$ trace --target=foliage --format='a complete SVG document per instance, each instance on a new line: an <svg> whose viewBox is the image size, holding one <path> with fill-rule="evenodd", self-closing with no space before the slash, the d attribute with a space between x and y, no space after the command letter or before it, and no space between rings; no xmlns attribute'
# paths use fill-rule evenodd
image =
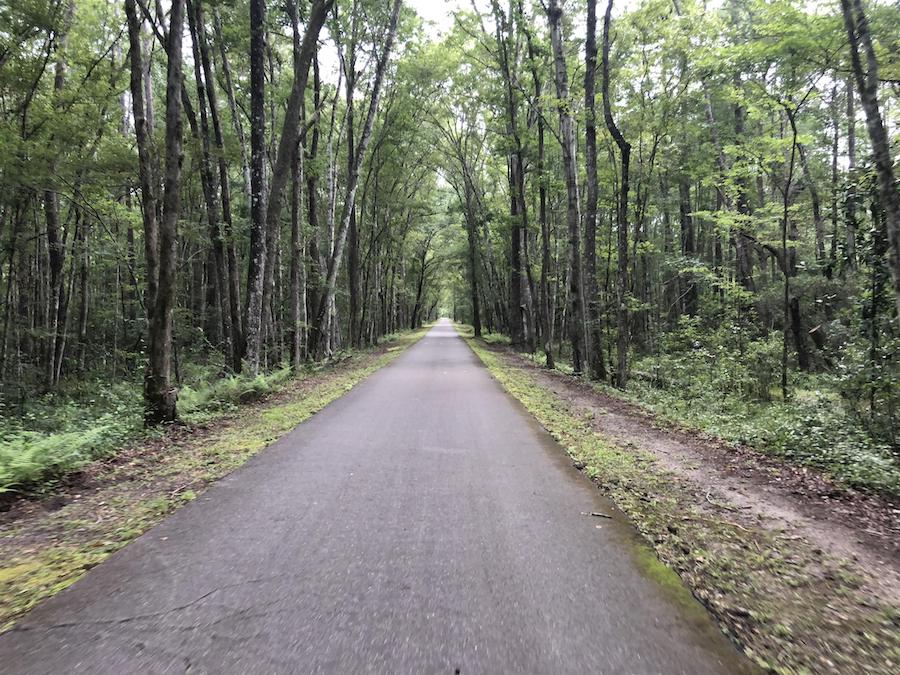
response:
<svg viewBox="0 0 900 675"><path fill-rule="evenodd" d="M0 493L47 489L62 477L97 459L114 454L126 442L142 435L142 411L138 385L132 382L108 383L96 380L30 402L19 416L5 418L0 431ZM201 423L233 410L239 405L261 400L282 388L293 376L291 369L284 367L253 378L237 376L214 377L207 368L195 368L191 382L179 389L179 402L183 421L192 424Z"/></svg>
<svg viewBox="0 0 900 675"><path fill-rule="evenodd" d="M730 442L745 444L805 465L818 467L845 484L900 497L900 468L886 435L874 433L858 404L860 392L854 385L861 381L864 393L871 378L853 365L859 356L852 348L843 350L839 369L847 374L840 380L829 374L793 376L793 397L786 402L777 398L777 373L781 350L781 336L777 333L742 344L734 337L741 331L733 326L710 330L701 328L700 319L681 319L678 329L665 336L661 355L638 360L634 371L642 375L632 380L628 394L661 417L699 429ZM895 378L879 378L879 391L894 386Z"/></svg>

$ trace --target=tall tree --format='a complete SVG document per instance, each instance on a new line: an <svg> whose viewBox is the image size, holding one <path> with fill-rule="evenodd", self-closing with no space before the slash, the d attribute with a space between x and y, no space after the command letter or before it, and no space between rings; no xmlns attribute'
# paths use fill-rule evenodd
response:
<svg viewBox="0 0 900 675"><path fill-rule="evenodd" d="M587 29L585 47L585 72L584 81L586 118L585 123L585 148L587 175L586 185L585 226L585 282L587 299L589 348L588 353L590 376L595 379L606 380L606 375L602 339L599 291L597 283L597 268L596 245L598 192L596 114L595 104L596 90L597 53L596 34L596 0L588 0L587 9Z"/></svg>
<svg viewBox="0 0 900 675"><path fill-rule="evenodd" d="M265 91L266 51L265 0L250 0L250 134L251 148L250 171L250 245L248 265L247 300L244 319L245 343L242 353L246 356L250 373L254 376L259 373L263 303L263 289L266 259L266 223L265 219L267 194L266 186Z"/></svg>
<svg viewBox="0 0 900 675"><path fill-rule="evenodd" d="M182 48L184 9L184 0L173 0L170 13L167 50L165 145L166 150L162 218L159 225L158 281L156 287L156 302L149 321L148 350L148 364L144 384L145 423L150 426L175 420L177 416L176 403L177 394L171 380L173 324L173 312L176 298L177 242L177 224L181 206L182 130Z"/></svg>
<svg viewBox="0 0 900 675"><path fill-rule="evenodd" d="M337 277L341 262L351 215L354 206L359 180L360 168L370 141L386 69L396 34L402 0L394 0L382 49L377 62L366 118L357 147L354 153L355 161L348 175L345 193L345 199L339 227L335 235L334 247L328 262L323 292L320 297L313 328L313 336L315 340L315 353L321 353L325 345L326 335L324 329L326 322L326 315L334 298Z"/></svg>
<svg viewBox="0 0 900 675"><path fill-rule="evenodd" d="M617 205L617 331L617 358L616 387L625 388L628 374L628 365L627 361L629 337L628 328L628 214L629 176L631 146L621 133L612 116L609 88L610 82L609 56L611 40L610 29L613 0L609 0L605 14L602 53L602 91L605 123L619 149L620 155L620 187Z"/></svg>
<svg viewBox="0 0 900 675"><path fill-rule="evenodd" d="M584 364L584 311L582 289L582 266L580 246L581 236L574 122L570 100L562 23L563 11L558 0L550 0L547 11L551 35L561 142L562 146L566 188L568 236L569 335L571 344L573 369L576 374L582 373Z"/></svg>
<svg viewBox="0 0 900 675"><path fill-rule="evenodd" d="M896 181L889 139L879 108L878 93L878 65L866 15L861 0L841 0L842 13L850 44L851 66L862 106L865 112L867 125L878 182L878 190L885 219L889 246L889 263L897 308L900 313L900 193ZM863 54L866 60L865 68L862 61Z"/></svg>

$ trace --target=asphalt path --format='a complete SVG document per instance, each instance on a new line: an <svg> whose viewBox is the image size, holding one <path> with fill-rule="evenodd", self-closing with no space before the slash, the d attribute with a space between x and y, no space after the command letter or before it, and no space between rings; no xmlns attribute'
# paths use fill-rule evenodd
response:
<svg viewBox="0 0 900 675"><path fill-rule="evenodd" d="M360 673L742 673L749 667L687 590L647 569L648 554L622 516L570 464L564 452L494 380L446 320L397 359L257 456L30 614L0 638L0 670L4 673ZM597 511L615 516L611 519L590 516Z"/></svg>

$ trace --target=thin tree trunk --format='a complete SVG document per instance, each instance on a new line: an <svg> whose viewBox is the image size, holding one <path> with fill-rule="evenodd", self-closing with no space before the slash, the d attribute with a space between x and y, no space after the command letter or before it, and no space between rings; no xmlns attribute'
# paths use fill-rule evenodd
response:
<svg viewBox="0 0 900 675"><path fill-rule="evenodd" d="M584 81L586 118L585 122L587 183L585 214L585 282L587 299L589 348L587 349L590 375L593 379L606 380L606 373L602 339L599 296L596 272L596 246L598 187L597 166L596 113L596 81L597 59L596 28L596 0L588 0L587 9L587 30L585 48L585 72Z"/></svg>
<svg viewBox="0 0 900 675"><path fill-rule="evenodd" d="M302 150L299 145L295 147L295 155L291 165L291 247L290 270L291 342L291 365L293 370L298 371L302 364L303 356L302 351L306 320L305 313L305 300L302 296L303 290L303 270L305 266L302 230L302 188L303 182L302 159Z"/></svg>
<svg viewBox="0 0 900 675"><path fill-rule="evenodd" d="M207 89L212 83L204 82L200 49L198 23L203 17L199 10L199 0L186 0L189 29L191 36L193 52L194 72L200 116L200 126L195 131L200 140L201 152L200 173L205 202L208 227L214 262L213 280L219 305L216 310L220 324L225 360L230 366L235 360L231 321L227 267L225 252L219 221L219 205L217 198L219 183L213 170L210 149L209 115L207 109Z"/></svg>
<svg viewBox="0 0 900 675"><path fill-rule="evenodd" d="M628 314L627 301L628 275L627 270L628 258L628 210L629 170L631 147L617 127L612 116L609 94L609 72L610 28L613 0L609 0L605 14L602 59L602 92L604 104L604 118L608 129L620 150L621 174L621 184L617 212L617 301L618 305L617 318L618 329L616 386L625 389L627 382L628 368L627 364L628 338Z"/></svg>
<svg viewBox="0 0 900 675"><path fill-rule="evenodd" d="M554 323L549 278L551 267L550 232L547 214L547 177L545 173L545 123L543 114L538 109L537 120L538 148L537 166L539 201L539 218L541 230L541 266L539 295L540 295L542 325L541 330L546 367L551 369L555 367L552 351L553 327ZM537 56L531 33L525 21L524 29L534 89L535 105L540 107L542 98L542 85L537 62ZM519 13L525 17L521 0L519 0Z"/></svg>
<svg viewBox="0 0 900 675"><path fill-rule="evenodd" d="M877 94L878 82L878 66L866 16L864 12L861 0L841 0L842 13L850 42L851 64L861 103L866 115L867 128L872 147L872 151L878 182L879 197L885 220L888 243L888 257L897 308L900 313L900 194L896 182L889 138L880 112ZM866 67L862 63L861 50L866 57Z"/></svg>
<svg viewBox="0 0 900 675"><path fill-rule="evenodd" d="M547 12L550 25L561 140L562 144L567 200L568 254L569 335L572 346L572 364L575 375L582 373L584 366L584 307L583 303L580 242L581 238L574 124L569 97L568 79L562 24L563 11L557 0L550 0Z"/></svg>
<svg viewBox="0 0 900 675"><path fill-rule="evenodd" d="M48 389L56 386L57 341L63 337L59 333L61 312L63 301L63 271L65 259L66 234L62 229L60 213L60 203L58 191L52 188L44 191L43 195L49 256L49 321L47 325L46 382ZM66 51L68 47L68 34L74 18L75 10L74 0L69 0L61 25L57 31L56 44L57 55L53 88L54 105L59 109L61 95L65 86L68 67ZM54 180L58 170L59 154L54 154L49 167L49 174ZM57 142L51 134L50 144Z"/></svg>
<svg viewBox="0 0 900 675"><path fill-rule="evenodd" d="M141 22L138 16L135 0L126 0L125 5L128 27L130 47L130 85L135 132L137 141L145 253L146 279L145 303L148 327L152 322L156 304L159 276L159 241L157 217L157 204L155 166L152 151L151 129L147 114L147 105L144 98L144 81L146 70L143 61L143 48L141 40Z"/></svg>
<svg viewBox="0 0 900 675"><path fill-rule="evenodd" d="M250 97L251 101L250 220L250 247L248 265L247 301L244 320L245 354L251 376L257 376L260 366L260 347L263 307L263 288L266 259L266 174L265 170L266 156L265 133L265 57L266 51L265 0L250 0Z"/></svg>
<svg viewBox="0 0 900 675"><path fill-rule="evenodd" d="M802 144L798 144L797 150L798 150L805 183L809 192L812 206L815 237L815 244L816 260L820 265L824 265L826 260L825 241L825 227L821 209L821 204L817 188L813 179L806 150Z"/></svg>
<svg viewBox="0 0 900 675"><path fill-rule="evenodd" d="M280 229L280 220L285 187L290 177L290 165L299 134L299 124L311 60L317 49L318 37L327 15L333 4L333 0L313 0L303 37L300 41L296 1L292 0L287 4L294 29L293 83L286 109L274 161L265 214L265 238L270 251L274 251L274 243ZM263 302L260 309L267 304L273 290L274 269L271 265L266 269L267 252L263 251L261 257ZM261 334L257 330L253 336L253 349L258 353ZM248 345L248 361L252 362ZM248 328L248 343L250 340L250 332Z"/></svg>
<svg viewBox="0 0 900 675"><path fill-rule="evenodd" d="M848 267L852 270L856 270L858 262L856 248L858 224L856 213L857 199L855 186L851 193L847 196L845 209L846 247L845 255ZM852 79L848 76L846 86L847 145L848 171L851 177L856 166L856 113L854 101L854 87Z"/></svg>
<svg viewBox="0 0 900 675"><path fill-rule="evenodd" d="M227 291L228 307L223 307L221 311L229 313L232 345L231 367L236 373L241 371L242 335L240 299L239 267L235 248L231 204L231 187L224 145L224 138L219 115L214 66L209 50L208 41L202 9L202 0L196 0L196 20L200 53L206 87L210 118L213 127L222 207L223 231L221 236L227 263ZM239 137L241 147L242 159L244 155L242 128Z"/></svg>
<svg viewBox="0 0 900 675"><path fill-rule="evenodd" d="M684 257L691 258L696 254L695 236L690 199L690 188L687 175L679 174L679 209L681 232L681 252ZM698 296L696 284L692 274L686 273L684 281L686 288L683 293L684 312L690 316L696 315L698 308Z"/></svg>
<svg viewBox="0 0 900 675"><path fill-rule="evenodd" d="M225 89L233 126L240 150L245 190L251 188L250 165L247 155L247 149L244 131L240 113L238 109L234 92L233 81L225 43L222 34L221 19L217 6L213 6L214 28L222 62L222 69L225 85Z"/></svg>

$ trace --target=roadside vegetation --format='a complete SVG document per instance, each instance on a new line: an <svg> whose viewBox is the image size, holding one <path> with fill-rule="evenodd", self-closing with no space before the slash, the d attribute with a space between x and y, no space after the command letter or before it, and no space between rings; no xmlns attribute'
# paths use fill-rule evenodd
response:
<svg viewBox="0 0 900 675"><path fill-rule="evenodd" d="M685 320L679 328L666 336L659 354L642 357L636 364L626 391L597 382L590 383L605 394L638 404L659 419L702 432L735 446L748 446L799 465L816 468L846 486L900 499L900 462L892 441L896 420L885 400L879 399L873 407L868 396L870 380L854 360L860 356L847 349L835 373L794 374L791 383L794 395L787 403L779 397L772 381L777 372L778 342L744 345L744 355L722 343L720 333L705 333L694 320ZM487 344L510 345L509 337L499 334L483 335ZM879 387L896 397L897 380L879 380ZM571 374L571 366L565 354L557 354L556 368ZM534 354L518 352L535 362L543 361ZM471 336L471 326L461 328Z"/></svg>

